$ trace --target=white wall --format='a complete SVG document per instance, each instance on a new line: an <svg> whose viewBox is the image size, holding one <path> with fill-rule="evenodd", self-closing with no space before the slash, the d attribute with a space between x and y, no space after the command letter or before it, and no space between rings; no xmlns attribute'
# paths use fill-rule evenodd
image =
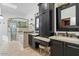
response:
<svg viewBox="0 0 79 59"><path fill-rule="evenodd" d="M39 12L38 4L36 3L32 4L29 8L31 8L28 12L30 13L26 15L26 17L29 21L29 24L32 23L35 25L35 15L33 15ZM35 26L30 26L29 30L30 29L34 31L35 31ZM31 21L31 19L32 19L32 20Z"/></svg>
<svg viewBox="0 0 79 59"><path fill-rule="evenodd" d="M76 17L71 17L70 20L70 25L76 25Z"/></svg>

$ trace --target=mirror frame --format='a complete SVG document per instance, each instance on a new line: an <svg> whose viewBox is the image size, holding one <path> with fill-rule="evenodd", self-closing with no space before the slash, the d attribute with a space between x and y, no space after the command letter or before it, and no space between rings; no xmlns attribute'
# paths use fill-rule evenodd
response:
<svg viewBox="0 0 79 59"><path fill-rule="evenodd" d="M65 4L56 8L56 31L79 31L79 15L78 17L79 13L79 4L77 3L69 3ZM77 27L75 28L76 27L68 28L61 28L60 26L61 14L61 10L71 7L73 6L76 6L76 23Z"/></svg>

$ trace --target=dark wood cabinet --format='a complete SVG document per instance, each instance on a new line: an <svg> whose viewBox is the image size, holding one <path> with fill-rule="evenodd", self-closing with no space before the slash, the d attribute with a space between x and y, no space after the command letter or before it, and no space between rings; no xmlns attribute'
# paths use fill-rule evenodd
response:
<svg viewBox="0 0 79 59"><path fill-rule="evenodd" d="M48 36L52 33L54 32L54 4L52 3L40 3L39 6L39 34L42 36Z"/></svg>
<svg viewBox="0 0 79 59"><path fill-rule="evenodd" d="M79 45L71 43L59 41L55 40L51 40L51 44L50 45L51 49L50 53L51 51L51 56L79 56Z"/></svg>
<svg viewBox="0 0 79 59"><path fill-rule="evenodd" d="M39 16L40 18L39 17L40 21L40 31L39 31L41 35L46 34L44 35L48 35L50 30L48 27L49 27L49 11L48 10ZM47 16L47 17L46 18L46 16Z"/></svg>
<svg viewBox="0 0 79 59"><path fill-rule="evenodd" d="M48 8L48 3L40 3L38 4L39 6L39 12L40 14L47 10Z"/></svg>
<svg viewBox="0 0 79 59"><path fill-rule="evenodd" d="M35 48L35 44L34 39L35 36L39 36L37 35L28 34L30 35L28 37L29 41L29 45L31 48Z"/></svg>
<svg viewBox="0 0 79 59"><path fill-rule="evenodd" d="M39 48L39 45L46 46L46 47L49 46L49 42L46 42L38 39L34 39L35 44L35 48Z"/></svg>
<svg viewBox="0 0 79 59"><path fill-rule="evenodd" d="M51 10L54 9L54 3L40 3L38 4L39 8L39 14L40 14L47 10Z"/></svg>
<svg viewBox="0 0 79 59"><path fill-rule="evenodd" d="M29 43L30 47L32 44L32 35L28 35Z"/></svg>
<svg viewBox="0 0 79 59"><path fill-rule="evenodd" d="M64 48L64 55L67 56L79 56L79 45L74 44L70 43L66 43L65 47Z"/></svg>
<svg viewBox="0 0 79 59"><path fill-rule="evenodd" d="M51 56L63 56L63 50L64 52L63 46L64 48L63 44L65 43L58 41L52 40L51 43Z"/></svg>

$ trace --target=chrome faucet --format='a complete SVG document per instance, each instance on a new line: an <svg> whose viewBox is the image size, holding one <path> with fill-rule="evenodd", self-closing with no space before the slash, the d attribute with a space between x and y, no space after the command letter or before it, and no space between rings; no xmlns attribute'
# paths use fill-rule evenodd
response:
<svg viewBox="0 0 79 59"><path fill-rule="evenodd" d="M66 36L68 37L68 32L66 32Z"/></svg>

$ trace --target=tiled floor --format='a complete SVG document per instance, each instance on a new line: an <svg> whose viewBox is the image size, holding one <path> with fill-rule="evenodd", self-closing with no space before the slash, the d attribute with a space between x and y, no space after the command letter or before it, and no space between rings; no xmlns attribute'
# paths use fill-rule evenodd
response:
<svg viewBox="0 0 79 59"><path fill-rule="evenodd" d="M2 43L2 45L0 47L0 55L3 56L41 56L38 52L34 50L29 47L28 47L25 49L21 50L19 45L17 41L9 41L11 42L6 42Z"/></svg>

